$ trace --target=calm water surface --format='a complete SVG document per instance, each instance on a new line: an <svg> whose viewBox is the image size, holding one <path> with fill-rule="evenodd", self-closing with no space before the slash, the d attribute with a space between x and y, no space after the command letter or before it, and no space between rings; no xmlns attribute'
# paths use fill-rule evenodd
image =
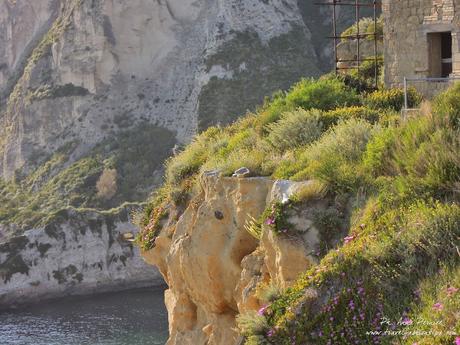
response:
<svg viewBox="0 0 460 345"><path fill-rule="evenodd" d="M154 287L156 288L140 289L85 297L71 298L49 302L19 310L4 312L0 312L0 345L161 345L165 344L168 336L168 330L167 315L163 299L164 288Z"/></svg>

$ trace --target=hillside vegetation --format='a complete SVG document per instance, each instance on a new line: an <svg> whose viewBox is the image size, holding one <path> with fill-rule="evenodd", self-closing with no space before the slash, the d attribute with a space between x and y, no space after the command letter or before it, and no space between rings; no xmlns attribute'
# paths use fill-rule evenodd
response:
<svg viewBox="0 0 460 345"><path fill-rule="evenodd" d="M279 92L265 102L259 109L225 128L212 127L202 133L179 154L167 161L164 187L156 192L145 211L142 223L144 229L138 241L144 249L152 248L169 203L184 208L197 190L197 177L205 171L216 170L229 177L239 168L247 167L253 176L268 176L275 179L316 180L317 190L300 193L290 203L300 203L315 193L342 201L351 209L347 236L321 254L320 264L304 274L294 286L276 295L260 314L239 316L240 330L250 344L453 344L460 329L460 291L460 251L460 84L455 85L429 104L425 102L418 114L403 120L400 113L403 102L403 93L400 89L364 90L353 76L339 77L328 75L317 80L303 79L287 92ZM255 237L259 236L257 222L288 226L283 220L283 205L274 205L258 220L253 222L252 231ZM323 216L321 231L334 232L335 214L331 212ZM413 107L423 100L411 89L410 102Z"/></svg>
<svg viewBox="0 0 460 345"><path fill-rule="evenodd" d="M169 153L165 147L170 147L175 142L174 133L154 125L144 124L133 129L119 133L105 140L86 155L73 162L71 158L78 143L70 141L49 157L40 158L36 169L26 176L22 176L19 172L12 181L4 181L0 179L0 223L11 229L6 234L13 234L29 228L46 224L56 213L67 207L105 210L118 207L125 202L142 202L148 195L148 190L158 183L159 177L151 173L160 166ZM107 176L112 178L107 182ZM146 141L152 144L145 145Z"/></svg>

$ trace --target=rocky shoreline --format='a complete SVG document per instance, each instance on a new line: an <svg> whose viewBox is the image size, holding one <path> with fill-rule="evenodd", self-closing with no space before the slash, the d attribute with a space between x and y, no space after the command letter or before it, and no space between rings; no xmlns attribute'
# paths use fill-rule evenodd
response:
<svg viewBox="0 0 460 345"><path fill-rule="evenodd" d="M70 209L60 211L45 227L28 230L22 235L11 238L0 245L0 309L71 295L81 295L164 284L159 273L144 263L136 246L125 238L133 237L138 229L128 221L128 208L122 208L113 213Z"/></svg>

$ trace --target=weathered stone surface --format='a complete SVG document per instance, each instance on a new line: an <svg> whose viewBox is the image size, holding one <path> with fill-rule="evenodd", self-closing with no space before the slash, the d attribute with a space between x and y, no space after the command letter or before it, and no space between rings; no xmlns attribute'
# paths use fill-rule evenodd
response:
<svg viewBox="0 0 460 345"><path fill-rule="evenodd" d="M136 228L128 222L128 209L112 214L103 214L92 211L78 211L69 209L62 212L44 228L31 229L23 235L10 239L4 243L0 243L0 309L17 304L33 302L44 299L76 294L83 294L128 288L158 285L163 283L161 276L141 259L138 248L123 238L124 234L137 232Z"/></svg>
<svg viewBox="0 0 460 345"><path fill-rule="evenodd" d="M441 54L441 49L434 44L430 37L431 33L452 32L452 54L453 76L460 76L460 43L459 39L460 31L460 2L456 0L437 0L401 1L383 0L384 24L384 36L385 82L390 86L402 86L404 77L411 78L440 77L440 66L434 66L430 54ZM450 83L429 83L418 82L410 84L429 97L445 88Z"/></svg>
<svg viewBox="0 0 460 345"><path fill-rule="evenodd" d="M157 265L170 286L165 298L170 320L170 334L169 345L207 344L226 345L234 345L238 337L235 327L235 318L238 313L259 309L261 303L256 296L256 288L262 283L270 283L283 288L291 285L298 275L317 262L310 254L319 243L317 232L301 212L294 212L290 218L294 225L291 235L275 235L268 227L264 229L260 243L247 232L244 226L251 217L258 218L271 202L288 198L305 183L298 183L286 181L273 181L266 178L227 178L214 174L204 174L202 178L203 193L194 199L173 227L169 221L155 242L156 246L151 250L143 254L147 262ZM214 216L215 210L220 210L224 216L221 220Z"/></svg>
<svg viewBox="0 0 460 345"><path fill-rule="evenodd" d="M162 1L135 0L127 2L108 0L54 0L18 1L0 0L0 97L5 103L0 122L0 175L9 179L17 168L32 169L31 158L38 153L49 154L70 140L80 140L75 160L104 138L118 131L145 121L176 132L178 142L188 142L197 129L218 123L227 123L261 102L265 96L280 88L287 88L303 76L316 76L322 72L318 66L324 66L318 57L312 37L308 13L295 0L266 2L257 0L239 1L172 0ZM316 35L324 35L326 28L322 26ZM327 17L327 13L318 13L323 17Z"/></svg>

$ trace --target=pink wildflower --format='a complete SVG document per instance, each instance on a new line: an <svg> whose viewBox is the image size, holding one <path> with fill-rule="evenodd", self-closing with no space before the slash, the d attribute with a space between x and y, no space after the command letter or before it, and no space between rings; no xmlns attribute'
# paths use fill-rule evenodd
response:
<svg viewBox="0 0 460 345"><path fill-rule="evenodd" d="M406 318L403 319L402 323L407 326L407 325L411 325L413 322L411 319L406 317Z"/></svg>
<svg viewBox="0 0 460 345"><path fill-rule="evenodd" d="M447 292L448 296L452 296L458 292L460 290L457 288L453 287L449 287L448 289L447 287Z"/></svg>
<svg viewBox="0 0 460 345"><path fill-rule="evenodd" d="M433 305L433 310L438 311L442 311L444 307L443 304L442 304L438 302Z"/></svg>
<svg viewBox="0 0 460 345"><path fill-rule="evenodd" d="M455 339L455 345L460 345L460 336L457 336Z"/></svg>
<svg viewBox="0 0 460 345"><path fill-rule="evenodd" d="M355 236L351 235L352 236L348 236L344 238L344 244L346 244L350 242L355 239Z"/></svg>
<svg viewBox="0 0 460 345"><path fill-rule="evenodd" d="M264 315L266 310L268 307L269 306L265 306L261 307L258 311L258 315Z"/></svg>
<svg viewBox="0 0 460 345"><path fill-rule="evenodd" d="M266 223L267 225L271 225L275 224L275 219L271 217L269 217L268 219L267 217Z"/></svg>

